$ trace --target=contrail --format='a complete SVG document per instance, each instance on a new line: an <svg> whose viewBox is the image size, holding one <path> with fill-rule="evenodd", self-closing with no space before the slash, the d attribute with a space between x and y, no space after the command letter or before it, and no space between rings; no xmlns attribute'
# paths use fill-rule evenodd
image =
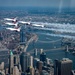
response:
<svg viewBox="0 0 75 75"><path fill-rule="evenodd" d="M50 28L40 28L34 27L34 29L43 30L47 31L51 31L63 33L75 33L75 31L71 29L72 30L68 29L62 29Z"/></svg>
<svg viewBox="0 0 75 75"><path fill-rule="evenodd" d="M38 24L43 25L49 28L49 27L53 27L66 29L71 29L69 28L74 29L75 29L75 24L71 24L67 23L68 24L62 23L64 24L58 23L47 23L39 22L35 22L35 24Z"/></svg>
<svg viewBox="0 0 75 75"><path fill-rule="evenodd" d="M56 37L61 37L62 39L62 37L71 39L75 39L75 37L73 36L67 35L55 34L43 33L39 33L39 34L51 36Z"/></svg>
<svg viewBox="0 0 75 75"><path fill-rule="evenodd" d="M67 23L69 24L65 24L53 23L40 23L45 26L43 27L45 28L41 28L35 27L34 28L42 30L50 30L63 33L75 33L75 24L71 24ZM36 24L40 24L38 23L40 22L36 23Z"/></svg>

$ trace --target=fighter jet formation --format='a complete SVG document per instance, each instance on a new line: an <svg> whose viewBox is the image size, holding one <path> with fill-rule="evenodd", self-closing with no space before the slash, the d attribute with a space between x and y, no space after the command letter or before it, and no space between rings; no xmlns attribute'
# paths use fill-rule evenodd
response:
<svg viewBox="0 0 75 75"><path fill-rule="evenodd" d="M44 22L46 23L40 22L35 22L27 21L29 22L24 21L20 20L22 21L17 20L17 17L13 19L9 18L4 18L5 23L4 21L4 23L7 25L9 25L9 27L5 29L7 29L13 31L15 31L20 32L22 24L23 25L24 25L27 27L25 28L30 27L36 29L46 31L50 31L48 32L52 31L53 33L52 34L50 33L47 34L47 32L45 35L59 37L63 37L75 39L75 37L73 37L75 32L75 25L74 24L66 23L68 24L64 23L63 24L61 23L50 23ZM10 27L10 26L14 26L15 27ZM42 33L43 35L45 34L43 33Z"/></svg>
<svg viewBox="0 0 75 75"><path fill-rule="evenodd" d="M13 31L18 31L19 32L21 28L21 26L19 29L18 25L21 24L29 25L35 27L39 27L43 28L45 26L43 25L33 23L31 24L30 20L29 22L23 21L18 21L16 16L16 18L15 18L4 18L4 21L10 21L8 22L4 22L5 24L10 26L14 26L14 28L9 27L5 29L7 29Z"/></svg>

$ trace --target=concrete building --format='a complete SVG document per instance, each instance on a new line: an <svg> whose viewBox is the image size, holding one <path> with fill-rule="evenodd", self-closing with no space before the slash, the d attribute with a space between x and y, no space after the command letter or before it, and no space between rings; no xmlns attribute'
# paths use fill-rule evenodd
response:
<svg viewBox="0 0 75 75"><path fill-rule="evenodd" d="M23 52L20 56L20 65L21 63L22 72L26 72L27 66L27 56L26 52Z"/></svg>
<svg viewBox="0 0 75 75"><path fill-rule="evenodd" d="M39 69L36 69L34 75L40 75L39 71L37 70Z"/></svg>
<svg viewBox="0 0 75 75"><path fill-rule="evenodd" d="M4 62L1 62L0 66L0 70L4 70Z"/></svg>
<svg viewBox="0 0 75 75"><path fill-rule="evenodd" d="M33 56L29 56L29 58L28 62L29 60L28 65L29 67L33 68Z"/></svg>
<svg viewBox="0 0 75 75"><path fill-rule="evenodd" d="M20 63L20 58L18 54L14 55L14 65L18 65L19 61Z"/></svg>
<svg viewBox="0 0 75 75"><path fill-rule="evenodd" d="M26 71L28 67L32 67L33 69L33 57L29 55L31 54L24 52L23 52L20 57L21 69L22 67L22 72L26 72Z"/></svg>
<svg viewBox="0 0 75 75"><path fill-rule="evenodd" d="M20 42L25 42L26 38L25 33L25 28L26 27L22 26L20 32Z"/></svg>
<svg viewBox="0 0 75 75"><path fill-rule="evenodd" d="M14 61L14 56L11 50L10 49L9 61L9 74L12 75L13 73Z"/></svg>
<svg viewBox="0 0 75 75"><path fill-rule="evenodd" d="M17 66L14 66L13 69L13 75L20 75L20 74L19 70Z"/></svg>
<svg viewBox="0 0 75 75"><path fill-rule="evenodd" d="M37 68L40 74L41 74L42 70L43 62L42 61L38 61L37 64Z"/></svg>
<svg viewBox="0 0 75 75"><path fill-rule="evenodd" d="M46 53L44 52L43 51L40 55L40 61L45 62L46 62Z"/></svg>
<svg viewBox="0 0 75 75"><path fill-rule="evenodd" d="M0 63L4 62L4 68L7 68L9 65L9 60L8 62L9 56L9 54L7 49L1 49L0 52Z"/></svg>
<svg viewBox="0 0 75 75"><path fill-rule="evenodd" d="M9 74L8 71L9 73L9 68L6 68L5 70L5 74L8 75Z"/></svg>
<svg viewBox="0 0 75 75"><path fill-rule="evenodd" d="M38 57L37 56L37 49L34 49L34 58Z"/></svg>
<svg viewBox="0 0 75 75"><path fill-rule="evenodd" d="M42 71L41 75L50 75L47 71L43 70Z"/></svg>
<svg viewBox="0 0 75 75"><path fill-rule="evenodd" d="M34 68L31 67L30 70L30 75L34 75Z"/></svg>
<svg viewBox="0 0 75 75"><path fill-rule="evenodd" d="M41 60L37 58L34 58L33 63L33 67L36 68L37 64L38 60L39 61Z"/></svg>
<svg viewBox="0 0 75 75"><path fill-rule="evenodd" d="M72 60L65 58L64 59L59 61L60 60L55 60L54 71L54 75L71 75L72 65Z"/></svg>

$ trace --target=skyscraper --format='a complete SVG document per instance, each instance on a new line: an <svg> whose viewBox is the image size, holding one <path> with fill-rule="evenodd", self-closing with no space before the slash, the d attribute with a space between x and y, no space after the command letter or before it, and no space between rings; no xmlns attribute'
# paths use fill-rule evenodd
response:
<svg viewBox="0 0 75 75"><path fill-rule="evenodd" d="M27 56L26 52L23 52L20 56L20 65L21 63L22 72L26 72L27 66L27 62L26 64L27 60L27 57L26 54Z"/></svg>
<svg viewBox="0 0 75 75"><path fill-rule="evenodd" d="M17 66L14 66L13 69L13 75L20 75L20 74L19 70Z"/></svg>
<svg viewBox="0 0 75 75"><path fill-rule="evenodd" d="M14 56L14 65L18 65L19 61L20 63L19 55L17 54L15 55Z"/></svg>
<svg viewBox="0 0 75 75"><path fill-rule="evenodd" d="M0 70L4 70L4 63L3 61L0 65Z"/></svg>
<svg viewBox="0 0 75 75"><path fill-rule="evenodd" d="M33 68L33 56L29 56L28 65L29 67Z"/></svg>
<svg viewBox="0 0 75 75"><path fill-rule="evenodd" d="M8 62L9 56L8 49L0 49L0 63L4 62L4 68L7 68L9 65L9 60Z"/></svg>
<svg viewBox="0 0 75 75"><path fill-rule="evenodd" d="M42 70L43 62L42 61L38 61L37 64L37 68L40 74L41 74Z"/></svg>
<svg viewBox="0 0 75 75"><path fill-rule="evenodd" d="M46 53L44 52L43 51L41 55L40 53L40 61L46 62Z"/></svg>
<svg viewBox="0 0 75 75"><path fill-rule="evenodd" d="M14 64L14 57L13 59L14 56L11 50L10 49L9 61L9 74L13 74L13 70Z"/></svg>
<svg viewBox="0 0 75 75"><path fill-rule="evenodd" d="M25 38L26 40L25 35L25 28L26 27L22 26L20 32L20 42L25 42Z"/></svg>
<svg viewBox="0 0 75 75"><path fill-rule="evenodd" d="M46 62L48 66L50 63L50 59L48 58L46 58Z"/></svg>
<svg viewBox="0 0 75 75"><path fill-rule="evenodd" d="M30 67L30 74L33 75L34 75L34 68Z"/></svg>
<svg viewBox="0 0 75 75"><path fill-rule="evenodd" d="M58 61L60 60L55 60L55 64L54 67L55 65L54 71L54 75L71 75L72 65L72 60L64 58L65 59Z"/></svg>
<svg viewBox="0 0 75 75"><path fill-rule="evenodd" d="M37 49L34 49L34 59L37 55Z"/></svg>
<svg viewBox="0 0 75 75"><path fill-rule="evenodd" d="M38 60L39 61L41 61L37 58L34 58L33 65L35 69L37 65Z"/></svg>
<svg viewBox="0 0 75 75"><path fill-rule="evenodd" d="M29 55L31 54L24 52L23 52L20 57L20 61L22 70L23 72L27 72L25 71L29 68L27 67L33 67L33 57Z"/></svg>

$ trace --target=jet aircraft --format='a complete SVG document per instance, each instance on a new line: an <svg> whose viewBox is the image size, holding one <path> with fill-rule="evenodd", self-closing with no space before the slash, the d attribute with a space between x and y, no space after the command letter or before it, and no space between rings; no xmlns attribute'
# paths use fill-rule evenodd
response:
<svg viewBox="0 0 75 75"><path fill-rule="evenodd" d="M32 24L33 27L39 27L44 28L44 25L36 24Z"/></svg>
<svg viewBox="0 0 75 75"><path fill-rule="evenodd" d="M12 23L16 23L17 21L17 17L15 18L4 18L4 20L8 21L12 21Z"/></svg>
<svg viewBox="0 0 75 75"><path fill-rule="evenodd" d="M13 28L7 27L9 28L5 28L12 31L16 31L20 32L20 28L21 30L20 26L19 28Z"/></svg>

